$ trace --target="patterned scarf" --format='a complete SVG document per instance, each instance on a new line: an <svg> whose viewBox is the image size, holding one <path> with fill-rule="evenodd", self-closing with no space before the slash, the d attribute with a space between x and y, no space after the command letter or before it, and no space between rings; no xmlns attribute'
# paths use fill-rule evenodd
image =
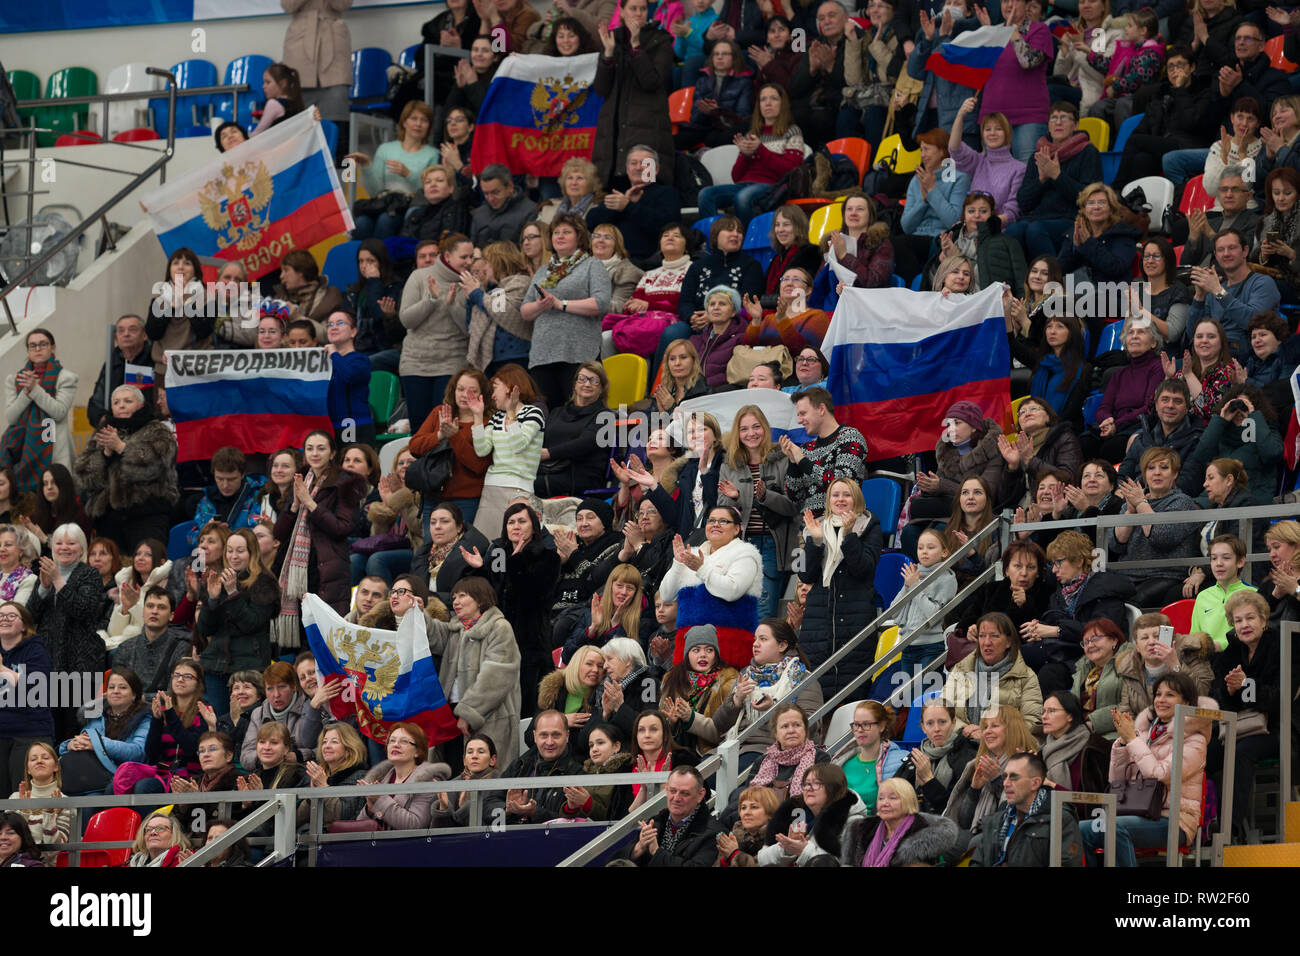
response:
<svg viewBox="0 0 1300 956"><path fill-rule="evenodd" d="M33 573L26 565L20 565L0 579L0 601L9 601L13 599L19 587L25 579Z"/></svg>
<svg viewBox="0 0 1300 956"><path fill-rule="evenodd" d="M1061 594L1067 612L1071 617L1075 616L1079 595L1091 574L1085 573L1078 578L1061 586Z"/></svg>
<svg viewBox="0 0 1300 956"><path fill-rule="evenodd" d="M998 833L998 843L1001 853L998 861L999 865L1005 856L1008 842L1015 828L1018 814L1016 806L1008 804L1005 809ZM1044 786L1037 793L1033 802L1025 815L1026 820L1031 816L1042 811L1050 799L1051 788Z"/></svg>
<svg viewBox="0 0 1300 956"><path fill-rule="evenodd" d="M459 538L445 545L431 546L428 565L429 575L430 579L435 578L440 567L453 550L459 543L461 539Z"/></svg>
<svg viewBox="0 0 1300 956"><path fill-rule="evenodd" d="M43 475L52 462L53 443L43 439L44 425L47 415L30 396L27 406L0 439L0 460L13 467L16 489L29 492L39 488ZM52 397L56 394L61 365L52 359L38 367L28 360L22 370L37 372L41 378L37 387Z"/></svg>
<svg viewBox="0 0 1300 956"><path fill-rule="evenodd" d="M1157 721L1153 721L1149 729L1148 736L1148 744L1153 743L1165 735L1168 729L1167 723Z"/></svg>
<svg viewBox="0 0 1300 956"><path fill-rule="evenodd" d="M299 625L300 601L307 589L307 572L311 549L311 533L306 520L308 508L300 507L292 532L290 550L283 564L280 577L281 597L281 614L271 623L271 641L282 649L295 649L300 646ZM308 492L312 491L314 474L309 468L304 478Z"/></svg>
<svg viewBox="0 0 1300 956"><path fill-rule="evenodd" d="M687 694L687 699L693 711L700 712L703 707L721 670L716 668L710 672L704 673L687 670L687 681L690 689Z"/></svg>
<svg viewBox="0 0 1300 956"><path fill-rule="evenodd" d="M795 657L787 657L780 661L768 664L759 664L751 663L746 669L749 676L759 689L777 684L788 667L791 671L791 675L796 685L801 682L807 673L807 668Z"/></svg>
<svg viewBox="0 0 1300 956"><path fill-rule="evenodd" d="M553 252L547 267L547 276L539 283L543 288L553 289L579 264L590 254L580 249L568 256L562 258Z"/></svg>
<svg viewBox="0 0 1300 956"><path fill-rule="evenodd" d="M1081 702L1085 712L1090 714L1097 708L1097 690L1100 678L1102 674L1103 666L1093 665L1085 678L1083 690L1084 690L1083 698Z"/></svg>
<svg viewBox="0 0 1300 956"><path fill-rule="evenodd" d="M908 814L905 818L895 829L892 835L885 839L886 828L883 822L878 826L864 856L862 867L888 867L899 844L910 829L916 818L916 814Z"/></svg>
<svg viewBox="0 0 1300 956"><path fill-rule="evenodd" d="M804 775L815 763L816 749L812 741L808 739L799 747L788 750L781 750L778 744L774 743L768 748L763 757L759 769L751 781L752 786L770 786L776 779L779 766L795 766L794 772L790 779L790 793L796 795L800 793Z"/></svg>
<svg viewBox="0 0 1300 956"><path fill-rule="evenodd" d="M688 830L700 808L701 804L683 819L680 824L674 825L670 815L665 821L663 837L659 844L661 853L671 854L681 836Z"/></svg>

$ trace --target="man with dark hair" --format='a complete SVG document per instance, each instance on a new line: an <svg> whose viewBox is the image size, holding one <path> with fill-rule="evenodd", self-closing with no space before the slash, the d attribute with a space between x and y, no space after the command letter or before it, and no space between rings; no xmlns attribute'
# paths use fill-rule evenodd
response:
<svg viewBox="0 0 1300 956"><path fill-rule="evenodd" d="M1125 457L1118 470L1119 477L1142 481L1139 464L1142 455L1148 448L1159 447L1170 448L1177 452L1183 461L1187 461L1200 439L1203 429L1199 421L1188 414L1191 399L1187 384L1180 378L1168 378L1157 387L1153 401L1155 412L1141 414L1139 428L1130 441ZM1197 475L1194 469L1185 469L1179 473L1178 487L1193 497L1201 493L1204 474Z"/></svg>
<svg viewBox="0 0 1300 956"><path fill-rule="evenodd" d="M1260 213L1248 207L1253 195L1243 180L1244 166L1230 164L1223 169L1218 182L1216 209L1191 211L1185 218L1178 219L1171 228L1171 241L1175 246L1182 245L1180 265L1213 267L1216 237L1226 230L1235 229L1243 236L1246 248L1250 249L1260 221Z"/></svg>
<svg viewBox="0 0 1300 956"><path fill-rule="evenodd" d="M114 325L114 346L110 354L109 361L102 365L93 391L87 401L87 418L92 427L97 427L109 413L108 405L105 399L105 379L107 375L109 393L125 383L126 365L146 366L152 371L152 353L153 343L146 337L144 319L131 313L120 317ZM156 404L155 389L136 381L151 408Z"/></svg>
<svg viewBox="0 0 1300 956"><path fill-rule="evenodd" d="M1046 867L1050 864L1051 787L1046 786L1047 769L1042 757L1035 753L1023 752L1010 756L1003 774L1004 803L981 820L971 865L985 867ZM1060 815L1060 865L1066 867L1083 867L1083 848L1076 815L1070 804L1065 804Z"/></svg>
<svg viewBox="0 0 1300 956"><path fill-rule="evenodd" d="M794 500L799 511L810 509L819 517L824 510L826 491L835 478L845 477L859 483L866 477L867 441L855 427L839 425L833 413L834 401L825 388L813 387L791 395L791 400L796 405L798 423L808 434L810 440L798 445L787 436L780 438L780 449L790 461L785 486L786 495Z"/></svg>
<svg viewBox="0 0 1300 956"><path fill-rule="evenodd" d="M536 217L537 206L521 192L517 192L509 170L504 164L490 164L479 175L479 183L485 202L474 211L471 218L470 237L476 247L482 248L492 242L500 240L518 243L524 225Z"/></svg>
<svg viewBox="0 0 1300 956"><path fill-rule="evenodd" d="M509 764L502 775L506 778L529 777L548 777L583 774L583 764L568 753L569 728L565 715L554 709L542 711L535 717L532 726L534 745ZM506 796L506 823L538 823L561 817L566 797L562 787L543 787L530 790L509 790Z"/></svg>
<svg viewBox="0 0 1300 956"><path fill-rule="evenodd" d="M439 253L439 241L435 239L425 239L418 243L415 250L415 269L431 268L437 260Z"/></svg>
<svg viewBox="0 0 1300 956"><path fill-rule="evenodd" d="M141 598L144 624L140 633L124 641L112 653L112 665L130 668L140 677L146 698L150 698L159 691L170 692L170 674L175 664L190 654L192 644L189 630L170 624L174 609L173 597L164 588L155 586L147 590ZM124 598L123 608L129 611Z"/></svg>
<svg viewBox="0 0 1300 956"><path fill-rule="evenodd" d="M626 160L626 174L629 184L626 191L612 190L605 196L603 204L593 206L587 213L586 222L590 231L600 224L612 224L621 231L630 261L643 268L658 255L658 238L664 226L679 219L681 214L681 199L676 189L659 181L660 164L664 161L651 146L639 145L631 147Z"/></svg>
<svg viewBox="0 0 1300 956"><path fill-rule="evenodd" d="M628 856L637 866L668 867L710 867L716 862L718 855L716 839L724 830L704 803L707 789L699 772L692 765L673 768L665 785L667 807L652 820L640 822L641 831Z"/></svg>
<svg viewBox="0 0 1300 956"><path fill-rule="evenodd" d="M1249 353L1247 329L1251 317L1260 312L1274 311L1280 303L1280 294L1277 284L1270 275L1252 272L1248 259L1250 240L1237 227L1219 231L1214 240L1214 257L1223 277L1213 268L1193 267L1191 281L1194 293L1184 337L1185 345L1191 346L1197 323L1206 318L1215 319L1224 327L1234 356L1240 358Z"/></svg>
<svg viewBox="0 0 1300 956"><path fill-rule="evenodd" d="M1078 214L1078 197L1084 186L1102 180L1101 157L1096 147L1091 144L1087 133L1078 129L1078 107L1066 100L1051 103L1048 120L1048 143L1042 144L1028 161L1016 198L1021 216L1004 231L1025 245L1028 257L1058 254L1062 236L1070 231Z"/></svg>
<svg viewBox="0 0 1300 956"><path fill-rule="evenodd" d="M214 484L207 488L196 509L193 526L186 537L191 548L197 545L201 529L213 521L223 524L230 530L254 527L261 513L258 503L259 493L266 481L265 475L247 475L245 457L238 448L228 446L217 449L211 460Z"/></svg>

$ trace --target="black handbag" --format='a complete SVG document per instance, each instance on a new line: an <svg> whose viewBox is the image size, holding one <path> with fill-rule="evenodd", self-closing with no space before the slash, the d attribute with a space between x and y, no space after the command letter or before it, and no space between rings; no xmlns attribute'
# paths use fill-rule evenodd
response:
<svg viewBox="0 0 1300 956"><path fill-rule="evenodd" d="M68 750L59 760L61 780L61 790L70 795L98 794L104 792L113 779L113 773L105 768L93 750Z"/></svg>
<svg viewBox="0 0 1300 956"><path fill-rule="evenodd" d="M438 495L450 479L455 465L454 453L448 440L443 440L433 449L409 465L404 480L405 485L411 490L425 496Z"/></svg>
<svg viewBox="0 0 1300 956"><path fill-rule="evenodd" d="M1108 791L1117 797L1116 816L1131 815L1153 820L1162 819L1166 793L1165 785L1155 778L1145 777L1139 773L1134 777L1108 783Z"/></svg>

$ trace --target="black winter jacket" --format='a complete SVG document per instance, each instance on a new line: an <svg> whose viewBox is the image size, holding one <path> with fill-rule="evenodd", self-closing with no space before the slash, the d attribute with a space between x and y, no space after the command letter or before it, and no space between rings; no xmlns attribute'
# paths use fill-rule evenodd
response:
<svg viewBox="0 0 1300 956"><path fill-rule="evenodd" d="M1042 623L1060 628L1060 638L1042 641L1044 645L1052 645L1051 649L1062 654L1061 660L1076 660L1082 652L1082 635L1085 624L1097 618L1108 618L1124 633L1128 633L1128 613L1124 605L1134 596L1134 586L1127 575L1117 572L1099 571L1091 574L1078 597L1073 616L1069 615L1059 587L1053 593L1048 610L1041 619Z"/></svg>
<svg viewBox="0 0 1300 956"><path fill-rule="evenodd" d="M541 463L535 483L536 493L543 498L569 496L584 497L587 491L600 488L605 482L608 456L601 452L602 429L613 424L613 414L601 400L584 406L568 403L553 411L547 416L542 447L549 452L549 458Z"/></svg>

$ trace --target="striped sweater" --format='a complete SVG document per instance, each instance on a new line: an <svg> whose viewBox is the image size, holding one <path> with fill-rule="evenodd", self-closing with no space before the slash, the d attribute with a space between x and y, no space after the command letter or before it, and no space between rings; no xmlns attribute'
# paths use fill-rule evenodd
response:
<svg viewBox="0 0 1300 956"><path fill-rule="evenodd" d="M532 489L539 468L545 422L543 412L536 406L521 404L514 423L507 425L505 411L497 410L486 425L474 425L472 431L474 450L482 458L492 454L492 462L484 478L484 486L491 486Z"/></svg>

